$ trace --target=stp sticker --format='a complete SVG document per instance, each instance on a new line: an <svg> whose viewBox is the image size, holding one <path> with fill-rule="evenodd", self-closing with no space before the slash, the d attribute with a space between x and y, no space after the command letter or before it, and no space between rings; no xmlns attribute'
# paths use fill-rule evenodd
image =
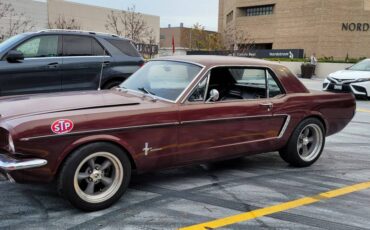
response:
<svg viewBox="0 0 370 230"><path fill-rule="evenodd" d="M74 125L72 121L68 119L60 119L56 121L51 125L51 130L56 134L63 134L71 132L73 129Z"/></svg>

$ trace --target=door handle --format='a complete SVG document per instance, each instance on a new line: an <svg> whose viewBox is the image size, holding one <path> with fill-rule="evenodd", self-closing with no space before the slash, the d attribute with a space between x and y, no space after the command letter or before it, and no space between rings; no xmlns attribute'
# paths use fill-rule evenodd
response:
<svg viewBox="0 0 370 230"><path fill-rule="evenodd" d="M274 105L272 105L274 104L270 102L268 103L261 103L260 106L265 107L267 107L268 111L271 111L272 110Z"/></svg>
<svg viewBox="0 0 370 230"><path fill-rule="evenodd" d="M105 61L102 63L103 67L106 67L110 65L110 61Z"/></svg>
<svg viewBox="0 0 370 230"><path fill-rule="evenodd" d="M58 62L53 62L55 63L51 63L46 66L50 69L52 69L56 68L60 65L59 64Z"/></svg>

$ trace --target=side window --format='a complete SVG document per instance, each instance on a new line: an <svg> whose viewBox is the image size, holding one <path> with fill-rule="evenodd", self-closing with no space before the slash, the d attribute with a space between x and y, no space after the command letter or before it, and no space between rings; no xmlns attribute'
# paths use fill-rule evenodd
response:
<svg viewBox="0 0 370 230"><path fill-rule="evenodd" d="M107 54L101 45L94 39L92 39L92 54L95 56L102 56L107 55Z"/></svg>
<svg viewBox="0 0 370 230"><path fill-rule="evenodd" d="M216 89L219 93L221 101L238 100L247 100L265 98L267 97L266 78L266 71L261 68L230 67L221 67L217 68L214 68L211 72L207 94L209 97L209 93L212 89Z"/></svg>
<svg viewBox="0 0 370 230"><path fill-rule="evenodd" d="M200 102L205 101L207 95L206 94L207 90L208 82L209 77L207 77L201 81L194 90L188 100L190 102Z"/></svg>
<svg viewBox="0 0 370 230"><path fill-rule="evenodd" d="M58 56L58 44L59 36L40 36L33 38L25 42L16 48L16 50L22 52L25 58L49 57L53 57Z"/></svg>
<svg viewBox="0 0 370 230"><path fill-rule="evenodd" d="M83 36L72 36L66 35L68 36L63 36L63 56L91 56L93 55L92 42L92 38Z"/></svg>
<svg viewBox="0 0 370 230"><path fill-rule="evenodd" d="M277 96L283 94L282 90L281 89L275 80L268 71L267 79L269 91L269 97L272 98Z"/></svg>

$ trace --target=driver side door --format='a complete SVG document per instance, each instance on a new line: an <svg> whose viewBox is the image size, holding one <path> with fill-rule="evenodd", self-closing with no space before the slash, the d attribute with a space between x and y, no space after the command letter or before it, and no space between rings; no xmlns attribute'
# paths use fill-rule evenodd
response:
<svg viewBox="0 0 370 230"><path fill-rule="evenodd" d="M267 79L268 70L261 68L239 68L235 69L228 67L219 67L224 69L213 69L199 84L185 103L180 106L180 118L181 124L179 130L179 152L177 161L183 164L206 160L226 158L232 158L239 155L255 153L272 148L282 129L287 117L283 115L274 115L272 112L273 103L269 97ZM220 99L212 102L209 98L211 89L217 89L220 93ZM244 85L246 89L238 96L232 95ZM247 90L254 87L258 90ZM228 81L224 78L230 78ZM250 97L255 94L254 98Z"/></svg>
<svg viewBox="0 0 370 230"><path fill-rule="evenodd" d="M23 53L25 59L14 63L3 60L0 62L1 94L2 96L7 95L14 95L36 93L40 93L60 91L61 89L61 76L60 69L61 59L58 52L59 46L59 35L44 35L32 37L13 49Z"/></svg>

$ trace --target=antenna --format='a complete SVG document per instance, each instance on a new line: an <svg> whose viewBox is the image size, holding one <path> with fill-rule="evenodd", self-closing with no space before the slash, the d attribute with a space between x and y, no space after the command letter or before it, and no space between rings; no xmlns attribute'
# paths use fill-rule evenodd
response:
<svg viewBox="0 0 370 230"><path fill-rule="evenodd" d="M101 91L101 87L102 81L103 73L105 62L105 58L106 52L104 48L104 51L102 59L101 69L99 78L99 82L98 91Z"/></svg>

